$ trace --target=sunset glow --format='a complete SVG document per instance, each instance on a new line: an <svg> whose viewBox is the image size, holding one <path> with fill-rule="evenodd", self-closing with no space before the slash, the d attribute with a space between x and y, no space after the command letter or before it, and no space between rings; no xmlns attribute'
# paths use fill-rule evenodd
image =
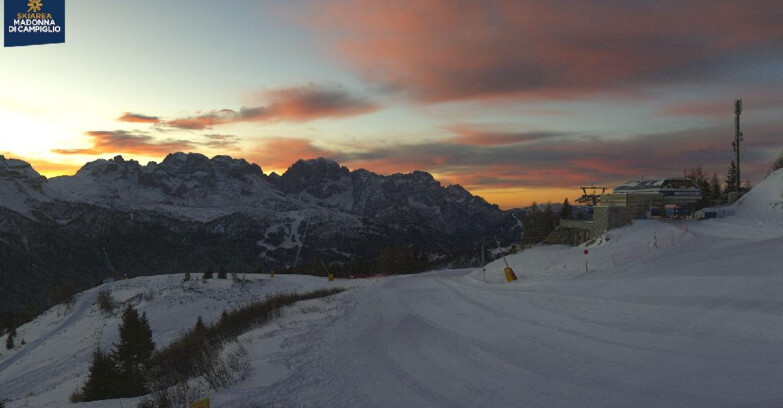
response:
<svg viewBox="0 0 783 408"><path fill-rule="evenodd" d="M496 0L484 2L451 2L427 0L405 3L371 0L279 2L205 3L194 7L147 1L113 4L91 1L67 2L68 30L65 44L3 48L0 69L0 154L29 161L38 172L49 177L74 173L87 161L121 155L145 164L177 151L228 155L257 163L265 173L282 172L298 159L328 157L351 169L365 168L383 174L421 170L433 173L444 185L458 184L504 208L579 197L581 185L597 184L610 187L634 178L676 175L696 165L723 178L732 159L733 101L744 99L742 175L757 183L783 148L783 5L775 1L579 2Z"/></svg>

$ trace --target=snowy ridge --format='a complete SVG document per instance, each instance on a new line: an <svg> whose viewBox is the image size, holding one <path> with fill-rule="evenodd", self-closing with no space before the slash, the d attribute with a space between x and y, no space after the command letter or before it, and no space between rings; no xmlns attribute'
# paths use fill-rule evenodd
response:
<svg viewBox="0 0 783 408"><path fill-rule="evenodd" d="M251 209L261 207L272 209L284 207L285 198L269 185L260 168L241 159L236 160L226 156L217 156L211 159L196 153L177 153L168 155L160 164L152 162L144 166L133 160L126 161L120 156L107 160L98 160L87 164L73 176L55 177L49 183L55 195L66 201L94 203L110 207L156 210L190 218L208 220L247 208Z"/></svg>
<svg viewBox="0 0 783 408"><path fill-rule="evenodd" d="M226 156L207 157L197 153L172 153L160 163L151 162L145 165L117 156L111 159L101 159L88 163L73 176L61 176L47 180L36 173L26 162L0 159L0 195L9 197L0 204L28 216L36 202L56 200L77 203L88 203L125 211L143 210L156 212L180 218L208 221L238 212L263 218L272 213L311 209L339 212L386 222L388 218L397 219L410 217L412 222L420 222L434 213L438 213L438 229L448 229L451 222L465 215L482 215L482 219L497 223L502 219L502 211L459 186L444 187L428 173L419 171L408 174L379 175L365 170L350 171L331 160L323 158L296 161L283 175L264 175L260 166ZM26 180L23 187L18 179ZM22 196L17 190L24 188Z"/></svg>

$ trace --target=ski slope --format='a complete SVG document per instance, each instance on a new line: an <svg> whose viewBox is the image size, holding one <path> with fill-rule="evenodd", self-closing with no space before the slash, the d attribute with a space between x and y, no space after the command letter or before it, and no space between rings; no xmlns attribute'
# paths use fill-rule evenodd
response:
<svg viewBox="0 0 783 408"><path fill-rule="evenodd" d="M584 247L542 246L506 257L520 279L508 285L503 278L504 260L495 261L482 270L446 270L417 275L331 282L308 276L261 277L241 288L226 281L182 285L181 275L141 278L109 284L118 300L137 302L139 310L147 312L156 341L160 346L194 323L197 314L212 322L223 308L276 292L342 285L351 289L332 298L313 300L288 308L277 321L246 334L254 375L233 387L208 393L215 407L783 407L783 227L783 172L777 171L737 205L737 218L691 222L642 221L608 233L588 248L586 269ZM17 330L28 344L0 355L0 397L9 398L8 407L68 407L67 396L85 381L90 351L98 344L108 348L116 338L118 319L101 316L92 302L96 289L81 295L70 310L56 309ZM92 407L134 407L136 399L77 404Z"/></svg>

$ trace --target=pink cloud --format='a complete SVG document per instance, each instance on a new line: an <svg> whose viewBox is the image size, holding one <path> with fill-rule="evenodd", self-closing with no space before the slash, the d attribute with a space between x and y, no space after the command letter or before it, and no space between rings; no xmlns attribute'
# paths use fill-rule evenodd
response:
<svg viewBox="0 0 783 408"><path fill-rule="evenodd" d="M180 129L195 130L207 129L219 125L242 122L265 122L270 121L307 122L319 119L337 119L370 113L380 109L380 105L366 99L351 94L339 87L327 87L311 84L307 86L276 89L260 93L260 97L268 102L265 106L243 107L238 111L225 109L192 116L160 121L161 125Z"/></svg>
<svg viewBox="0 0 783 408"><path fill-rule="evenodd" d="M555 2L524 0L457 1L425 0L404 4L378 0L349 0L314 4L306 19L319 34L330 41L335 59L354 69L370 81L406 91L416 100L430 102L510 96L533 98L561 98L659 83L670 83L701 78L721 66L752 58L751 52L776 51L783 33L783 10L775 0L752 0L740 3L726 0L700 0L645 2L585 1L570 0Z"/></svg>

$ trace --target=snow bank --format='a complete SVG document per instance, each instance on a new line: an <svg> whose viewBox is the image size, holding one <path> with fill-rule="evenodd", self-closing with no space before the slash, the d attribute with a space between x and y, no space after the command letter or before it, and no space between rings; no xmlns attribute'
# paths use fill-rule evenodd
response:
<svg viewBox="0 0 783 408"><path fill-rule="evenodd" d="M773 217L776 218L783 218L783 169L779 169L769 175L762 181L754 187L734 204L738 214L748 217L765 218Z"/></svg>

